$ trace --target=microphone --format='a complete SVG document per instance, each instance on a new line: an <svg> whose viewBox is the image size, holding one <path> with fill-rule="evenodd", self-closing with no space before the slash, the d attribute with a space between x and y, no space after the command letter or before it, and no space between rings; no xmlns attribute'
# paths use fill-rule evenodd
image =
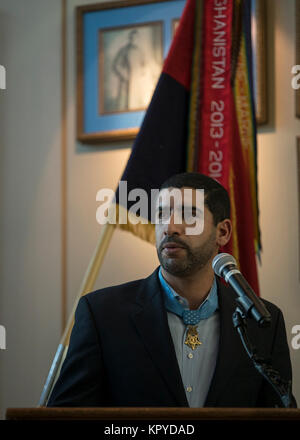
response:
<svg viewBox="0 0 300 440"><path fill-rule="evenodd" d="M264 304L257 296L239 270L238 271L236 260L232 255L225 253L220 253L213 258L212 267L216 275L223 278L235 291L239 297L236 301L242 305L246 315L255 319L261 327L267 327L271 322L271 316Z"/></svg>

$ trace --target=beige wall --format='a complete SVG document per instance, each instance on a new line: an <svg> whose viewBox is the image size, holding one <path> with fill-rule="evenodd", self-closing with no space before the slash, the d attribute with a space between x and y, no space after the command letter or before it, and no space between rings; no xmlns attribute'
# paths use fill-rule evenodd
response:
<svg viewBox="0 0 300 440"><path fill-rule="evenodd" d="M8 89L0 91L0 259L0 323L6 327L7 347L5 351L0 350L0 407L2 411L9 406L31 406L36 404L41 390L42 380L49 365L51 354L56 348L59 335L60 279L61 266L60 255L60 42L60 0L0 0L0 63L6 67Z"/></svg>
<svg viewBox="0 0 300 440"><path fill-rule="evenodd" d="M68 81L68 107L69 111L68 126L69 137L68 142L68 275L68 305L70 310L82 279L97 243L101 226L96 221L96 210L100 203L96 201L96 194L100 188L110 188L115 189L127 162L131 149L131 143L127 142L113 147L108 144L100 147L84 145L74 141L75 125L75 110L74 91L76 86L75 82L74 59L75 50L74 27L74 8L79 5L98 3L98 1L83 0L68 0ZM114 235L95 287L102 287L112 284L116 284L147 275L157 266L156 250L152 246L128 233L117 230Z"/></svg>
<svg viewBox="0 0 300 440"><path fill-rule="evenodd" d="M7 332L7 349L0 352L0 411L8 407L35 406L37 402L60 336L61 261L60 102L61 97L60 58L60 25L61 15L60 0L0 0L0 63L7 68L7 91L0 91L0 177L1 234L0 249L1 290L0 297L0 324L5 325ZM300 131L300 121L294 117L294 93L290 86L290 70L294 62L294 0L269 0L270 41L268 54L269 60L271 123L259 131L258 142L259 191L263 248L261 265L259 272L262 295L281 307L285 316L289 342L293 325L300 324L300 302L299 281L297 176L295 140ZM68 0L67 17L68 42L67 109L67 220L67 306L70 311L98 239L100 227L96 222L96 193L101 187L115 188L124 168L130 152L130 143L114 146L90 147L75 142L75 37L74 8L78 5L93 3L91 0ZM102 287L145 276L158 265L154 247L128 234L116 230L95 287ZM294 373L294 391L300 402L300 351L291 350Z"/></svg>
<svg viewBox="0 0 300 440"><path fill-rule="evenodd" d="M273 119L272 124L259 130L258 143L258 178L260 193L261 224L263 248L262 257L262 264L259 269L259 273L262 295L279 306L284 313L293 366L294 378L294 390L300 405L300 350L293 350L291 346L291 330L293 326L300 323L300 296L299 275L300 267L298 241L299 231L297 175L296 146L296 136L300 136L300 119L295 119L294 91L290 85L292 76L290 72L292 66L295 62L295 16L294 1L269 0L269 23L275 26L270 26L268 54L271 62L269 66L270 88L273 96L270 96L269 104Z"/></svg>

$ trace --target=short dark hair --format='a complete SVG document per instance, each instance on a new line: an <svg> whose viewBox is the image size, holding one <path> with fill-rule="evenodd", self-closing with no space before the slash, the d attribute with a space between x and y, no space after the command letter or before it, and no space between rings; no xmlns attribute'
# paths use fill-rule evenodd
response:
<svg viewBox="0 0 300 440"><path fill-rule="evenodd" d="M185 172L170 177L161 185L160 190L172 187L177 188L187 187L197 189L204 189L205 204L213 215L214 224L216 225L221 221L230 217L230 201L228 193L226 189L214 179L202 174L195 172Z"/></svg>

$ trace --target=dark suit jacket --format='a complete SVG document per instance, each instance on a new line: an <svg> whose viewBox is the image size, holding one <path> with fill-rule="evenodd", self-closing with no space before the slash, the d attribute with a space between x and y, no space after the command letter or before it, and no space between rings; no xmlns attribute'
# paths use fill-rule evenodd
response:
<svg viewBox="0 0 300 440"><path fill-rule="evenodd" d="M188 405L169 327L157 270L147 278L93 292L81 298L78 305L68 351L60 376L49 399L48 406L181 407ZM273 407L280 404L279 399L271 387L256 370L250 360L232 323L232 315L236 306L234 299L236 295L229 286L224 286L218 279L218 289L220 312L220 336L219 351L215 371L204 406L217 407ZM278 370L285 380L291 379L291 366L283 316L280 310L270 302L264 301L272 317L272 325L268 328L261 330L253 320L248 321L248 334L262 356L271 358L273 367Z"/></svg>

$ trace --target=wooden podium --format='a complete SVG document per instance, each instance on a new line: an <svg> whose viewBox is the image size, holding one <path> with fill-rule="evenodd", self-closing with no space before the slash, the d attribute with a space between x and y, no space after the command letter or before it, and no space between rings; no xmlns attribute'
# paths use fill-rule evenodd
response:
<svg viewBox="0 0 300 440"><path fill-rule="evenodd" d="M150 420L162 421L166 420L171 421L249 421L296 421L300 422L300 409L270 408L139 408L55 408L39 407L37 408L9 408L6 412L6 420L35 421L77 420L86 421L124 421L129 420L152 421Z"/></svg>

